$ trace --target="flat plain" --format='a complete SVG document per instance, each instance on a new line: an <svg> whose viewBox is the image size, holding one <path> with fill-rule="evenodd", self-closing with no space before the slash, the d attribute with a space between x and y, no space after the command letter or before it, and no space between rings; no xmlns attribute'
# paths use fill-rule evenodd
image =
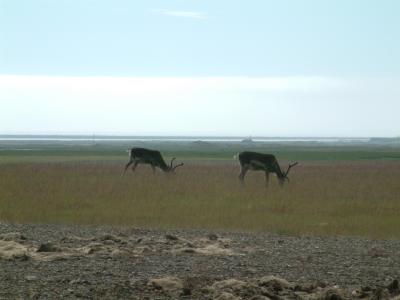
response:
<svg viewBox="0 0 400 300"><path fill-rule="evenodd" d="M24 150L15 149L16 145L4 146L0 153L0 265L3 271L0 277L0 298L54 298L177 299L341 299L355 298L390 299L400 295L398 280L400 224L400 171L399 148L395 145L338 145L334 146L265 144L246 145L173 144L153 144L138 145L161 150L168 162L173 156L186 164L170 176L159 171L153 174L150 167L141 165L133 172L122 173L127 160L126 145L42 145L23 145ZM275 153L283 169L289 162L300 161L289 175L290 181L282 189L272 175L267 189L263 172L248 172L244 188L238 181L239 165L233 157L239 150L246 150Z"/></svg>
<svg viewBox="0 0 400 300"><path fill-rule="evenodd" d="M202 229L234 230L291 234L348 235L382 238L400 238L400 183L400 148L379 145L361 146L298 144L245 144L179 143L144 144L150 148L160 148L167 161L175 155L178 162L182 161L186 164L169 177L160 171L153 174L149 166L140 165L134 173L129 171L123 176L123 167L127 160L127 144L51 145L36 144L22 145L33 151L21 151L6 149L0 152L0 220L8 222L126 225L150 228L177 229L181 228ZM289 182L281 189L273 175L270 179L270 185L266 189L263 172L249 172L246 178L246 187L240 186L238 179L239 163L232 157L243 148L276 154L284 170L290 162L299 161L299 165L291 170Z"/></svg>

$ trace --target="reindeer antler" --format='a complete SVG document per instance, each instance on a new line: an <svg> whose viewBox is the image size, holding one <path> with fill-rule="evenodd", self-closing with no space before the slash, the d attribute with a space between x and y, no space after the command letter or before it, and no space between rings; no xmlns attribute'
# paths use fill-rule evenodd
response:
<svg viewBox="0 0 400 300"><path fill-rule="evenodd" d="M173 157L171 160L170 165L170 169L172 169L173 161L177 158Z"/></svg>
<svg viewBox="0 0 400 300"><path fill-rule="evenodd" d="M172 172L177 168L184 165L184 163L181 163L173 167L173 163L176 158L175 157L171 159L170 168L170 169Z"/></svg>
<svg viewBox="0 0 400 300"><path fill-rule="evenodd" d="M184 165L184 163L181 163L177 165L172 168L172 172L173 171L177 168Z"/></svg>
<svg viewBox="0 0 400 300"><path fill-rule="evenodd" d="M288 173L289 173L290 169L298 164L298 162L296 162L292 164L289 164L289 166L285 174L285 177L287 177Z"/></svg>

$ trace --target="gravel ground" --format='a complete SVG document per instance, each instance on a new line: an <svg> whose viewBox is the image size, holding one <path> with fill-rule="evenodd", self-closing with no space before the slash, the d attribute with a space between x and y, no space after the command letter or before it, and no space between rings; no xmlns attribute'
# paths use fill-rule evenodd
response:
<svg viewBox="0 0 400 300"><path fill-rule="evenodd" d="M214 232L179 230L170 231L117 227L11 224L0 223L0 299L73 299L77 298L92 299L264 299L343 299L348 298L399 299L400 290L396 279L400 279L400 240L371 240L351 237L301 237L231 232Z"/></svg>

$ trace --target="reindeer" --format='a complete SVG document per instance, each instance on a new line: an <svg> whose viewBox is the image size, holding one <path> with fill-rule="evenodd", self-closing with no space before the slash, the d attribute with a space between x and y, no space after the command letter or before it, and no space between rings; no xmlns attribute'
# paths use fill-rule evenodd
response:
<svg viewBox="0 0 400 300"><path fill-rule="evenodd" d="M173 166L173 162L176 158L172 158L169 166L167 165L162 157L160 152L156 150L151 150L143 148L133 148L128 150L130 161L125 165L124 174L132 163L132 171L135 171L136 167L140 164L149 164L152 168L154 174L156 169L156 167L167 173L173 172L177 168L184 165L183 163Z"/></svg>
<svg viewBox="0 0 400 300"><path fill-rule="evenodd" d="M265 172L266 186L268 186L269 182L269 173L275 173L277 176L279 184L283 187L284 182L290 180L287 176L291 168L298 164L297 162L290 164L286 172L283 172L279 165L277 160L274 155L270 154L266 154L254 152L245 151L238 154L239 164L240 162L241 170L239 176L241 183L244 184L244 178L248 170L263 171Z"/></svg>

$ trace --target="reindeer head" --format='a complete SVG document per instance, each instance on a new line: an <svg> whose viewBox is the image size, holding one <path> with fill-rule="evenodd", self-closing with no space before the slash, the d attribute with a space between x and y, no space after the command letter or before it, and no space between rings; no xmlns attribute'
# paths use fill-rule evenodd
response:
<svg viewBox="0 0 400 300"><path fill-rule="evenodd" d="M173 163L176 158L175 157L171 159L170 166L168 168L168 172L173 173L175 170L177 168L184 165L184 163L176 164L178 165L173 166Z"/></svg>
<svg viewBox="0 0 400 300"><path fill-rule="evenodd" d="M287 171L282 174L283 176L278 177L279 181L279 183L282 187L285 182L285 181L290 182L289 177L288 179L288 174L291 168L297 165L299 163L297 162L296 162L292 164L289 164Z"/></svg>

